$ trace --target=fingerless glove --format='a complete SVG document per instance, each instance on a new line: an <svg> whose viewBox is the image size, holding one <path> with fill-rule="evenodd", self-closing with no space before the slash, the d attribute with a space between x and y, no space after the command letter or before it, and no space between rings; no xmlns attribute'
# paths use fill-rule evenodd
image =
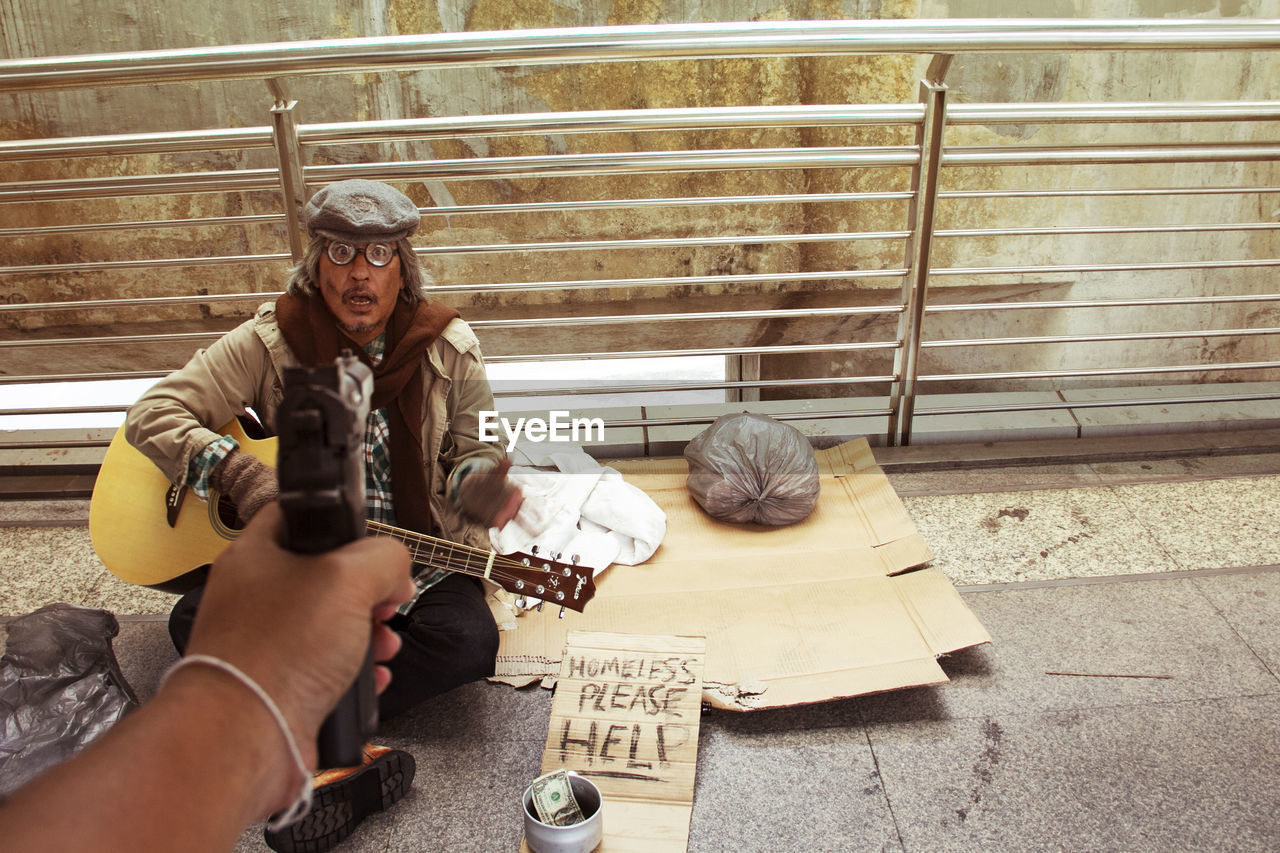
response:
<svg viewBox="0 0 1280 853"><path fill-rule="evenodd" d="M276 498L278 494L278 481L276 471L252 455L237 450L232 452L210 473L210 485L230 499L242 521L248 522L259 509Z"/></svg>

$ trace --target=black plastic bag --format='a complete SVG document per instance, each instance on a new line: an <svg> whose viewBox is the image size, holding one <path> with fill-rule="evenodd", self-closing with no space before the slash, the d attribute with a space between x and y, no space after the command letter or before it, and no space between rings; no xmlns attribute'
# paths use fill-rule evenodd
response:
<svg viewBox="0 0 1280 853"><path fill-rule="evenodd" d="M139 704L119 668L110 643L120 628L112 613L58 602L8 622L6 651L0 659L0 797L6 797L22 785L81 750Z"/></svg>
<svg viewBox="0 0 1280 853"><path fill-rule="evenodd" d="M722 416L687 445L683 455L691 467L686 486L696 501L714 518L734 522L749 522L777 526L792 524L807 518L815 505L820 491L818 468L809 440L795 428L763 415L742 413Z"/></svg>

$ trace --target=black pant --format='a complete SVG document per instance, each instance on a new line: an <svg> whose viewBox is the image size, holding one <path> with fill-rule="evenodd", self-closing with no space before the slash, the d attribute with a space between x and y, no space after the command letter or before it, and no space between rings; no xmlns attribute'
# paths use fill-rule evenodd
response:
<svg viewBox="0 0 1280 853"><path fill-rule="evenodd" d="M496 625L479 580L465 575L452 574L422 594L408 615L396 615L388 624L402 639L402 649L388 665L392 675L392 682L379 698L380 717L385 720L408 710L425 700L461 685L493 674L499 639ZM170 635L180 655L184 652L204 589L201 585L184 595L173 608L169 621Z"/></svg>

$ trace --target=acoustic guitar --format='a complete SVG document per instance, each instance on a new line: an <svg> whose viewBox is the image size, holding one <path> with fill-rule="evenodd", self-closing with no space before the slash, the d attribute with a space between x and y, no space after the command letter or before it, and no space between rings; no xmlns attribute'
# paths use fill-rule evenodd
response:
<svg viewBox="0 0 1280 853"><path fill-rule="evenodd" d="M230 501L214 492L206 503L184 487L174 487L151 461L125 440L123 427L112 440L103 461L91 499L89 526L92 543L100 559L111 573L128 583L157 587L213 561L240 533L240 525ZM491 580L515 594L536 598L580 612L596 592L591 568L528 554L503 555L375 522L367 522L367 534L390 536L407 545L414 563ZM220 431L238 440L241 449L274 467L276 456L276 439L250 439L235 420Z"/></svg>

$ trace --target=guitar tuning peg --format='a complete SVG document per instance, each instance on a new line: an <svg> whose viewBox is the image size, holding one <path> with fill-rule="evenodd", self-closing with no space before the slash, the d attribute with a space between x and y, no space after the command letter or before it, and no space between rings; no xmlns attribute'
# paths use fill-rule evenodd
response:
<svg viewBox="0 0 1280 853"><path fill-rule="evenodd" d="M531 546L530 553L534 555L537 555L539 551L539 546L535 544Z"/></svg>
<svg viewBox="0 0 1280 853"><path fill-rule="evenodd" d="M522 595L515 598L515 604L518 608L523 609L527 609L528 605L527 598Z"/></svg>
<svg viewBox="0 0 1280 853"><path fill-rule="evenodd" d="M545 604L545 600L540 600L535 609L539 612L541 612Z"/></svg>
<svg viewBox="0 0 1280 853"><path fill-rule="evenodd" d="M559 552L554 555L553 560L557 562L561 561L562 553L559 553Z"/></svg>
<svg viewBox="0 0 1280 853"><path fill-rule="evenodd" d="M579 554L575 554L571 556L571 561L574 565L578 564L581 558Z"/></svg>
<svg viewBox="0 0 1280 853"><path fill-rule="evenodd" d="M566 607L562 606L559 610L558 619L562 619L565 617Z"/></svg>

